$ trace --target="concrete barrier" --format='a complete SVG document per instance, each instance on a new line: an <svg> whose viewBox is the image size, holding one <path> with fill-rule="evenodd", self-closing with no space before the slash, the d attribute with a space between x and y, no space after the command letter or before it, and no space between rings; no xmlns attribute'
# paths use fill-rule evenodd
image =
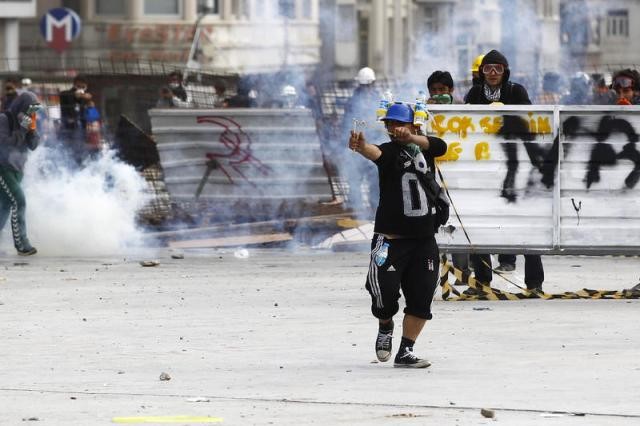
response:
<svg viewBox="0 0 640 426"><path fill-rule="evenodd" d="M331 189L322 160L322 154L314 120L310 110L304 109L225 109L207 110L185 109L157 109L149 111L152 126L165 176L167 188L174 201L209 201L215 203L232 203L236 201L264 203L277 205L286 202L316 202L323 199L331 199Z"/></svg>

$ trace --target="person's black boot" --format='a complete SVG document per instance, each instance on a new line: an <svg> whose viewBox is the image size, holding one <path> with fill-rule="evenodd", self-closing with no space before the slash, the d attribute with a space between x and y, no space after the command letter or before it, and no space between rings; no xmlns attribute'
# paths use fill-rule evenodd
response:
<svg viewBox="0 0 640 426"><path fill-rule="evenodd" d="M17 249L18 255L23 256L29 256L33 255L37 253L37 249L36 248L32 246L28 246L21 249Z"/></svg>

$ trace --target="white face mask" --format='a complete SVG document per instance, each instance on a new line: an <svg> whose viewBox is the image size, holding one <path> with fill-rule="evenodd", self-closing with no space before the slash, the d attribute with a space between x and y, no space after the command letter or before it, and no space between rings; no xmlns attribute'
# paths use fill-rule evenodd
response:
<svg viewBox="0 0 640 426"><path fill-rule="evenodd" d="M173 83L169 83L169 87L173 88L177 88L181 86L180 85L179 83L171 82Z"/></svg>
<svg viewBox="0 0 640 426"><path fill-rule="evenodd" d="M82 94L84 94L86 90L85 88L76 88L76 92Z"/></svg>

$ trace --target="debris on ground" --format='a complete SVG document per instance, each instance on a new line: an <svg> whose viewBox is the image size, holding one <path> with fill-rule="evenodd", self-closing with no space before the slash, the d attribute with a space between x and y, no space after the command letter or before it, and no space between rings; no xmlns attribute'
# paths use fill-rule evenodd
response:
<svg viewBox="0 0 640 426"><path fill-rule="evenodd" d="M162 381L167 381L171 380L171 378L169 374L165 372L162 372L159 377L159 380Z"/></svg>
<svg viewBox="0 0 640 426"><path fill-rule="evenodd" d="M145 261L140 261L140 265L144 267L154 267L160 265L160 262L156 260L143 260Z"/></svg>
<svg viewBox="0 0 640 426"><path fill-rule="evenodd" d="M486 418L494 418L495 416L495 411L491 409L484 409L484 408L480 410L481 415Z"/></svg>
<svg viewBox="0 0 640 426"><path fill-rule="evenodd" d="M203 402L210 402L210 399L205 397L192 397L194 398L189 398L185 401L194 403Z"/></svg>
<svg viewBox="0 0 640 426"><path fill-rule="evenodd" d="M171 258L174 259L184 259L184 254L182 253L173 253L172 255L171 253Z"/></svg>
<svg viewBox="0 0 640 426"><path fill-rule="evenodd" d="M245 259L249 257L249 251L246 249L239 249L234 252L234 256L239 259Z"/></svg>

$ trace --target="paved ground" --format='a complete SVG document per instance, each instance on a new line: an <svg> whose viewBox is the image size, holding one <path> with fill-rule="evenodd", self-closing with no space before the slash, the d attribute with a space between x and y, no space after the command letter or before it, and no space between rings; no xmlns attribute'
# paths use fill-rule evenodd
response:
<svg viewBox="0 0 640 426"><path fill-rule="evenodd" d="M232 250L186 252L184 259L172 259L167 252L147 253L127 258L2 258L0 275L0 425L109 425L121 418L159 416L170 422L169 416L209 416L229 425L272 424L416 425L420 424L475 425L500 423L506 425L640 425L640 301L594 301L444 302L436 298L435 315L415 349L434 363L428 370L408 371L374 362L375 322L371 319L363 284L368 254L269 250L249 250L249 258L238 259ZM637 258L545 257L546 291L566 291L583 287L621 289L638 283L640 264ZM482 407L495 409L496 419L485 419L479 414ZM159 259L159 267L141 267L138 260ZM195 419L184 418L176 424L199 424ZM169 373L171 381L158 380L161 372Z"/></svg>

